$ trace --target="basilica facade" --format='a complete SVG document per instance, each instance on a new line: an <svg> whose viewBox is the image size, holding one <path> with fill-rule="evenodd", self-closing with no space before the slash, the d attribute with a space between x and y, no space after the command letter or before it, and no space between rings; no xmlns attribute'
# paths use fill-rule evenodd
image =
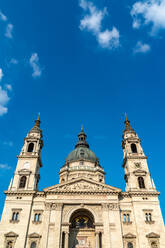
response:
<svg viewBox="0 0 165 248"><path fill-rule="evenodd" d="M0 225L0 248L165 248L165 230L158 197L159 193L156 189L153 181L151 178L147 163L147 158L142 148L140 139L126 117L125 124L125 128L123 132L122 148L124 153L123 160L123 168L125 172L125 177L126 189L124 192L118 188L105 184L105 172L94 152L90 150L86 135L82 127L78 137L78 141L73 151L69 154L59 172L59 184L46 188L41 191L38 190L38 185L40 178L40 169L42 168L41 151L43 146L42 133L40 126L40 119L38 118L34 126L29 132L24 140L24 144L19 156L13 179L5 192L6 198Z"/></svg>

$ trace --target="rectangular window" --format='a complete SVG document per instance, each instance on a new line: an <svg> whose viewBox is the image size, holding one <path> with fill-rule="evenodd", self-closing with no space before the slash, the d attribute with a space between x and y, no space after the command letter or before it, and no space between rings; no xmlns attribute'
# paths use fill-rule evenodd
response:
<svg viewBox="0 0 165 248"><path fill-rule="evenodd" d="M126 211L124 211L126 210L122 211L122 219L124 224L132 224L131 219L131 211L130 210Z"/></svg>
<svg viewBox="0 0 165 248"><path fill-rule="evenodd" d="M142 210L144 211L144 215L145 221L146 223L153 224L154 223L153 218L152 210Z"/></svg>
<svg viewBox="0 0 165 248"><path fill-rule="evenodd" d="M20 221L20 213L22 209L12 209L12 212L10 222L16 223Z"/></svg>
<svg viewBox="0 0 165 248"><path fill-rule="evenodd" d="M34 224L38 224L42 222L42 216L43 210L34 210L33 220L32 220Z"/></svg>

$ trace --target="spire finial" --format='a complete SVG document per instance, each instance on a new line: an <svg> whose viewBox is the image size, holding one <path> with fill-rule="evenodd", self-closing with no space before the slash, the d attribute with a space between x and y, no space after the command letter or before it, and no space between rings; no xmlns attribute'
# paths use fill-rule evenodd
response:
<svg viewBox="0 0 165 248"><path fill-rule="evenodd" d="M37 120L40 120L40 111L38 114Z"/></svg>
<svg viewBox="0 0 165 248"><path fill-rule="evenodd" d="M125 112L125 123L124 121L125 125L125 131L129 131L132 130L133 132L133 129L130 124L130 122L127 117L127 114Z"/></svg>
<svg viewBox="0 0 165 248"><path fill-rule="evenodd" d="M125 121L128 121L127 114L125 111Z"/></svg>
<svg viewBox="0 0 165 248"><path fill-rule="evenodd" d="M40 111L37 118L37 120L35 122L35 127L39 127L40 129Z"/></svg>
<svg viewBox="0 0 165 248"><path fill-rule="evenodd" d="M81 125L81 132L84 132L84 127L85 126Z"/></svg>

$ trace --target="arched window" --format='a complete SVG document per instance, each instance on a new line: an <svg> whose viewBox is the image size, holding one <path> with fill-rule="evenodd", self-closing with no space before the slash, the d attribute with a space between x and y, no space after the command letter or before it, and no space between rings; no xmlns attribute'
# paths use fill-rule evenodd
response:
<svg viewBox="0 0 165 248"><path fill-rule="evenodd" d="M16 214L17 213L13 212L12 217L12 221L16 220L15 219Z"/></svg>
<svg viewBox="0 0 165 248"><path fill-rule="evenodd" d="M145 187L145 185L143 177L138 177L138 180L139 188L144 189Z"/></svg>
<svg viewBox="0 0 165 248"><path fill-rule="evenodd" d="M132 242L128 242L127 247L128 248L133 248L133 243Z"/></svg>
<svg viewBox="0 0 165 248"><path fill-rule="evenodd" d="M137 153L137 148L135 144L133 143L132 142L131 147L132 153Z"/></svg>
<svg viewBox="0 0 165 248"><path fill-rule="evenodd" d="M37 246L36 242L32 242L30 248L36 248Z"/></svg>
<svg viewBox="0 0 165 248"><path fill-rule="evenodd" d="M28 152L33 152L34 147L34 143L30 143L28 147Z"/></svg>
<svg viewBox="0 0 165 248"><path fill-rule="evenodd" d="M18 221L19 219L19 212L13 212L12 217L12 221Z"/></svg>
<svg viewBox="0 0 165 248"><path fill-rule="evenodd" d="M150 212L149 215L149 221L152 221L152 216Z"/></svg>
<svg viewBox="0 0 165 248"><path fill-rule="evenodd" d="M126 213L125 215L124 213L123 218L124 223L126 223L127 219L126 218Z"/></svg>
<svg viewBox="0 0 165 248"><path fill-rule="evenodd" d="M151 213L147 213L145 214L146 222L151 222L152 220L152 214Z"/></svg>
<svg viewBox="0 0 165 248"><path fill-rule="evenodd" d="M130 222L130 216L131 215L127 214L127 222Z"/></svg>
<svg viewBox="0 0 165 248"><path fill-rule="evenodd" d="M147 212L145 215L145 216L147 223L149 221L148 214Z"/></svg>
<svg viewBox="0 0 165 248"><path fill-rule="evenodd" d="M41 220L41 214L38 214L38 222L42 221Z"/></svg>
<svg viewBox="0 0 165 248"><path fill-rule="evenodd" d="M157 244L154 240L151 244L151 248L158 248Z"/></svg>
<svg viewBox="0 0 165 248"><path fill-rule="evenodd" d="M19 219L19 213L17 212L15 216L15 220L18 221Z"/></svg>
<svg viewBox="0 0 165 248"><path fill-rule="evenodd" d="M7 244L6 248L13 248L13 242L12 241L8 241Z"/></svg>
<svg viewBox="0 0 165 248"><path fill-rule="evenodd" d="M34 217L34 221L37 222L38 220L38 214L35 214Z"/></svg>
<svg viewBox="0 0 165 248"><path fill-rule="evenodd" d="M26 176L22 176L20 179L19 188L25 188L26 184L26 178L27 180Z"/></svg>
<svg viewBox="0 0 165 248"><path fill-rule="evenodd" d="M41 214L40 213L36 213L34 216L34 222L41 222Z"/></svg>

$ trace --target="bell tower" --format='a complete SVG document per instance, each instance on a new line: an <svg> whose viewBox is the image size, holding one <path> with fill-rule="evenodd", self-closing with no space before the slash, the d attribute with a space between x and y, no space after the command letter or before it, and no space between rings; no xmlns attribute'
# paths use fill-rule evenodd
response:
<svg viewBox="0 0 165 248"><path fill-rule="evenodd" d="M13 181L12 180L8 189L12 191L23 190L29 191L38 190L38 184L40 177L40 168L42 167L41 156L41 152L43 145L42 135L42 131L40 128L40 115L39 115L36 121L34 126L29 132L24 140L24 144L19 156L18 157L17 167L16 168Z"/></svg>
<svg viewBox="0 0 165 248"><path fill-rule="evenodd" d="M156 191L153 181L151 180L150 173L148 168L147 159L146 155L145 155L141 145L141 141L138 136L137 134L131 126L129 121L126 115L125 122L125 129L123 133L122 147L123 149L124 156L123 163L123 167L125 171L126 191Z"/></svg>

